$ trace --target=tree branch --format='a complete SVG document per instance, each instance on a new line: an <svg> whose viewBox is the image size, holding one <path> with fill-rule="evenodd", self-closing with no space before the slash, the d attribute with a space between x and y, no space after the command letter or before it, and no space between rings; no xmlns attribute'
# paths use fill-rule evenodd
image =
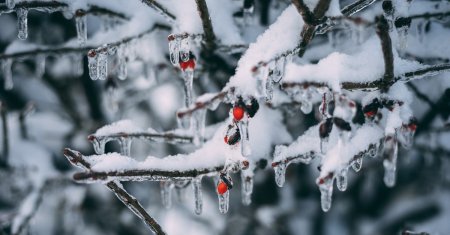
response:
<svg viewBox="0 0 450 235"><path fill-rule="evenodd" d="M9 139L8 126L7 113L6 108L4 103L0 101L0 114L2 121L2 128L3 140L2 158L0 158L0 168L8 167L9 146Z"/></svg>
<svg viewBox="0 0 450 235"><path fill-rule="evenodd" d="M101 141L106 140L110 141L115 140L119 140L123 138L134 139L143 139L153 141L163 141L168 143L172 143L176 144L181 143L192 143L194 137L185 135L180 135L173 133L169 132L163 133L139 132L134 133L120 133L109 135L102 136L92 135L88 136L88 140L92 142L95 141Z"/></svg>
<svg viewBox="0 0 450 235"><path fill-rule="evenodd" d="M205 1L206 0L195 0L197 5L197 10L201 19L204 32L205 36L205 46L208 51L212 51L215 50L216 46L215 42L216 38L211 21L211 17L210 17L207 5Z"/></svg>
<svg viewBox="0 0 450 235"><path fill-rule="evenodd" d="M394 61L392 49L392 44L391 39L389 35L389 26L387 20L382 16L380 16L376 18L377 25L376 28L376 32L379 38L380 38L383 55L385 68L385 71L383 79L383 83L388 84L390 84L393 79L394 81ZM382 90L387 91L387 87L382 87Z"/></svg>
<svg viewBox="0 0 450 235"><path fill-rule="evenodd" d="M142 2L158 12L159 13L166 18L167 18L170 23L174 23L174 22L176 18L173 14L168 11L168 10L155 0L141 0Z"/></svg>

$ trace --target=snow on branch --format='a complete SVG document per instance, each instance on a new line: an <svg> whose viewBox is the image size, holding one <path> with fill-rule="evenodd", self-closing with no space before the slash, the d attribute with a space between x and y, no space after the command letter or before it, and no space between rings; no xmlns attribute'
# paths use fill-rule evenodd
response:
<svg viewBox="0 0 450 235"><path fill-rule="evenodd" d="M141 0L142 2L150 7L155 10L166 18L170 23L174 23L176 17L171 13L162 5L155 0Z"/></svg>

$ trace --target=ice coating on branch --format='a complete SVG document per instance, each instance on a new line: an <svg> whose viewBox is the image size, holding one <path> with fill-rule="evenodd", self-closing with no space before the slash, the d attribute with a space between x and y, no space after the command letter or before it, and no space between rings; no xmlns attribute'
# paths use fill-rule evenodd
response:
<svg viewBox="0 0 450 235"><path fill-rule="evenodd" d="M323 83L329 85L333 91L340 91L342 82L369 82L381 79L384 73L384 62L379 37L373 36L361 45L357 51L353 54L346 54L338 52L334 52L322 59L316 64L299 65L291 63L286 66L285 76L282 82L308 82ZM394 51L394 75L398 76L406 72L412 71L424 67L417 62L406 60L401 58ZM368 64L372 66L365 66Z"/></svg>
<svg viewBox="0 0 450 235"><path fill-rule="evenodd" d="M18 20L17 25L18 23L18 38L22 40L26 40L28 36L28 10L24 8L20 8L16 10Z"/></svg>
<svg viewBox="0 0 450 235"><path fill-rule="evenodd" d="M94 135L99 136L105 136L122 133L130 133L142 131L142 129L138 127L130 120L126 119L127 120L121 120L102 127L97 130Z"/></svg>
<svg viewBox="0 0 450 235"><path fill-rule="evenodd" d="M4 89L6 90L10 90L12 89L14 85L12 75L12 66L13 60L11 59L4 59L1 63L2 68L2 72L4 83Z"/></svg>
<svg viewBox="0 0 450 235"><path fill-rule="evenodd" d="M195 208L195 212L198 216L199 215L202 213L203 207L203 202L202 187L201 183L202 179L201 175L200 177L197 177L192 180L192 186L194 193Z"/></svg>
<svg viewBox="0 0 450 235"><path fill-rule="evenodd" d="M84 46L86 44L87 38L87 17L84 13L82 16L79 16L75 17L78 43L80 46Z"/></svg>

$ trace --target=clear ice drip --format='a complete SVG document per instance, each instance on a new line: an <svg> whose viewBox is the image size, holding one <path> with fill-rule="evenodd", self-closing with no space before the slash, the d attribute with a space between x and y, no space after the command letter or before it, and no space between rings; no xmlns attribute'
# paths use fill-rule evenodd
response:
<svg viewBox="0 0 450 235"><path fill-rule="evenodd" d="M117 75L119 79L124 80L127 78L128 71L127 70L127 63L126 54L126 50L125 46L120 46L122 47L119 47L117 55L118 66Z"/></svg>
<svg viewBox="0 0 450 235"><path fill-rule="evenodd" d="M253 176L248 175L246 170L242 171L241 172L241 177L242 187L241 191L242 197L242 203L245 205L250 205L251 203L251 197L253 190Z"/></svg>
<svg viewBox="0 0 450 235"><path fill-rule="evenodd" d="M169 54L171 63L176 66L178 65L180 57L180 40L178 37L174 39L169 41Z"/></svg>
<svg viewBox="0 0 450 235"><path fill-rule="evenodd" d="M120 146L121 154L125 156L131 156L131 147L132 139L130 138L121 137L119 141Z"/></svg>
<svg viewBox="0 0 450 235"><path fill-rule="evenodd" d="M193 102L193 79L194 73L193 69L187 69L183 71L182 70L182 74L184 81L185 101L185 107L189 107Z"/></svg>
<svg viewBox="0 0 450 235"><path fill-rule="evenodd" d="M2 70L4 82L4 89L7 90L11 90L13 87L14 86L12 76L12 66L13 60L8 58L2 61Z"/></svg>
<svg viewBox="0 0 450 235"><path fill-rule="evenodd" d="M394 137L390 138L389 137L385 139L383 153L383 164L385 171L384 178L384 182L386 186L391 187L395 186L396 178L396 169L398 150L398 146L397 141L393 138Z"/></svg>
<svg viewBox="0 0 450 235"><path fill-rule="evenodd" d="M242 156L246 157L250 156L251 152L251 148L249 138L249 129L248 127L249 121L247 117L244 117L238 124L241 137L241 152Z"/></svg>
<svg viewBox="0 0 450 235"><path fill-rule="evenodd" d="M84 46L86 44L87 38L87 17L84 13L82 16L79 16L75 17L78 43L80 46Z"/></svg>
<svg viewBox="0 0 450 235"><path fill-rule="evenodd" d="M257 82L257 90L258 96L265 97L266 97L266 80L268 80L267 75L268 77L268 70L267 66L259 65L259 68L256 68L254 72L253 73L253 77L256 78Z"/></svg>
<svg viewBox="0 0 450 235"><path fill-rule="evenodd" d="M400 50L403 51L407 46L407 40L409 28L409 26L401 26L403 27L396 28L398 36L398 45Z"/></svg>
<svg viewBox="0 0 450 235"><path fill-rule="evenodd" d="M195 146L200 146L202 143L204 139L206 116L206 109L202 109L195 112L194 112L192 117L191 120L191 130L194 134L193 138L193 142Z"/></svg>
<svg viewBox="0 0 450 235"><path fill-rule="evenodd" d="M229 206L229 194L230 194L229 190L222 194L218 194L219 204L219 209L220 213L224 214L228 212Z"/></svg>
<svg viewBox="0 0 450 235"><path fill-rule="evenodd" d="M96 54L92 55L88 55L88 63L89 75L92 80L97 80L99 77L98 59L98 55Z"/></svg>
<svg viewBox="0 0 450 235"><path fill-rule="evenodd" d="M414 138L415 131L411 130L410 129L410 128L403 126L397 132L397 137L402 146L403 147L407 149L411 147L413 142Z"/></svg>
<svg viewBox="0 0 450 235"><path fill-rule="evenodd" d="M98 73L98 79L103 80L104 80L107 78L108 66L108 51L101 49L98 55L97 61Z"/></svg>
<svg viewBox="0 0 450 235"><path fill-rule="evenodd" d="M190 127L191 119L191 114L186 114L182 116L177 116L177 119L178 127L184 129L188 129Z"/></svg>
<svg viewBox="0 0 450 235"><path fill-rule="evenodd" d="M284 185L285 181L285 175L287 166L286 163L281 162L279 163L274 168L275 174L275 178L276 184L280 187L282 187Z"/></svg>
<svg viewBox="0 0 450 235"><path fill-rule="evenodd" d="M202 213L203 204L203 200L201 183L202 177L197 177L192 180L192 184L194 193L195 207L195 212L198 216L199 215Z"/></svg>
<svg viewBox="0 0 450 235"><path fill-rule="evenodd" d="M96 138L94 138L92 142L94 149L95 153L101 155L99 154L104 154L105 150L106 139L100 139L100 140Z"/></svg>
<svg viewBox="0 0 450 235"><path fill-rule="evenodd" d="M16 1L17 0L4 0L6 1L6 5L9 9L13 9L15 7Z"/></svg>
<svg viewBox="0 0 450 235"><path fill-rule="evenodd" d="M363 159L362 157L359 157L357 158L353 161L351 167L352 165L352 167L355 172L359 172L360 171L362 167Z"/></svg>
<svg viewBox="0 0 450 235"><path fill-rule="evenodd" d="M337 176L336 181L337 188L341 191L345 191L347 189L348 175L348 168L344 167L339 173Z"/></svg>
<svg viewBox="0 0 450 235"><path fill-rule="evenodd" d="M181 61L186 62L190 59L190 41L189 37L187 37L180 40L180 47L179 51L180 55L179 54Z"/></svg>
<svg viewBox="0 0 450 235"><path fill-rule="evenodd" d="M42 78L45 72L46 60L46 56L44 55L37 55L35 59L35 74L36 78Z"/></svg>
<svg viewBox="0 0 450 235"><path fill-rule="evenodd" d="M23 8L19 8L16 12L17 13L18 23L18 38L22 40L26 40L28 36L28 22L27 24L28 18L28 10Z"/></svg>
<svg viewBox="0 0 450 235"><path fill-rule="evenodd" d="M332 200L333 186L333 178L328 178L330 179L325 179L323 183L318 185L321 193L321 207L324 212L327 212L331 207Z"/></svg>
<svg viewBox="0 0 450 235"><path fill-rule="evenodd" d="M312 99L312 90L308 88L305 89L300 92L301 111L305 114L309 114L312 110L313 107L311 99Z"/></svg>
<svg viewBox="0 0 450 235"><path fill-rule="evenodd" d="M172 204L172 190L174 187L174 185L172 181L162 181L161 184L161 195L163 206L168 209L171 208Z"/></svg>

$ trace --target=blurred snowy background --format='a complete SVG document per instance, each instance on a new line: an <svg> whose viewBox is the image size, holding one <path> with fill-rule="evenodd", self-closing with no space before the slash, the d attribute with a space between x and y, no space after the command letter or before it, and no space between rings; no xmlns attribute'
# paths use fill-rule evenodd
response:
<svg viewBox="0 0 450 235"><path fill-rule="evenodd" d="M70 147L88 155L95 153L87 137L106 124L125 119L131 120L134 127L163 133L178 128L176 112L185 106L184 74L170 63L167 35L172 34L203 34L203 29L195 0L160 0L157 9L148 6L153 1L88 0L30 1L8 0L0 3L0 61L2 66L0 144L0 234L85 234L150 234L148 228L105 187L99 184L77 184L71 178L77 170L63 157L63 148ZM219 212L215 184L209 176L203 178L203 213L196 216L194 198L191 187L174 190L171 208L162 205L160 182L125 182L124 187L137 198L168 234L198 235L207 234L318 234L414 234L424 232L431 234L450 234L450 76L449 72L410 82L406 86L412 95L410 108L419 123L412 149L399 148L396 186L388 189L383 182L383 163L379 158L365 160L361 171L349 173L348 188L344 193L335 189L332 208L326 213L321 210L320 192L315 182L318 175L317 165L292 164L287 170L285 186L278 188L271 165L274 144L288 144L319 122L319 99L311 103L313 111L305 115L296 105L276 97L284 97L280 89L274 90L274 111L265 106L260 109L258 125L252 135L266 146L253 146L260 155L253 163L255 167L254 186L250 205L242 206L239 175L232 174L236 187L231 191L229 210L225 215ZM197 57L193 86L194 96L221 91L225 87L236 86L243 93L254 92L246 79L252 80L250 69L260 61L267 60L297 45L303 21L289 0L206 0L216 39L216 52L208 55L208 44L194 41L189 48ZM311 79L318 82L342 72L341 81L351 80L352 72L339 71L349 68L339 64L341 57L327 57L334 52L360 54L347 61L360 77L383 72L383 60L374 26L365 28L350 24L316 35L302 58L294 58L292 64L286 68L285 79ZM402 17L417 15L404 32L393 29L391 33L397 62L401 58L412 62L399 65L396 75L418 66L417 62L428 65L448 63L450 59L450 0L404 0L410 6L408 10L396 9ZM130 154L137 160L144 160L148 155L159 157L181 153L190 153L199 148L192 144L134 141ZM108 74L93 81L89 75L87 51L96 48L101 57L102 45L121 42L115 49L118 56L107 60ZM229 116L230 104L220 104L216 111L206 111L206 136L210 136ZM376 15L383 15L383 1L364 1L375 2L355 15L364 21L373 22ZM332 0L327 16L341 16L341 9L357 0ZM347 94L358 102L357 120L364 122L361 106L361 92ZM106 144L106 152L120 152L120 146L114 141ZM318 63L322 67L310 68L305 65ZM306 5L313 6L318 1L308 0Z"/></svg>

